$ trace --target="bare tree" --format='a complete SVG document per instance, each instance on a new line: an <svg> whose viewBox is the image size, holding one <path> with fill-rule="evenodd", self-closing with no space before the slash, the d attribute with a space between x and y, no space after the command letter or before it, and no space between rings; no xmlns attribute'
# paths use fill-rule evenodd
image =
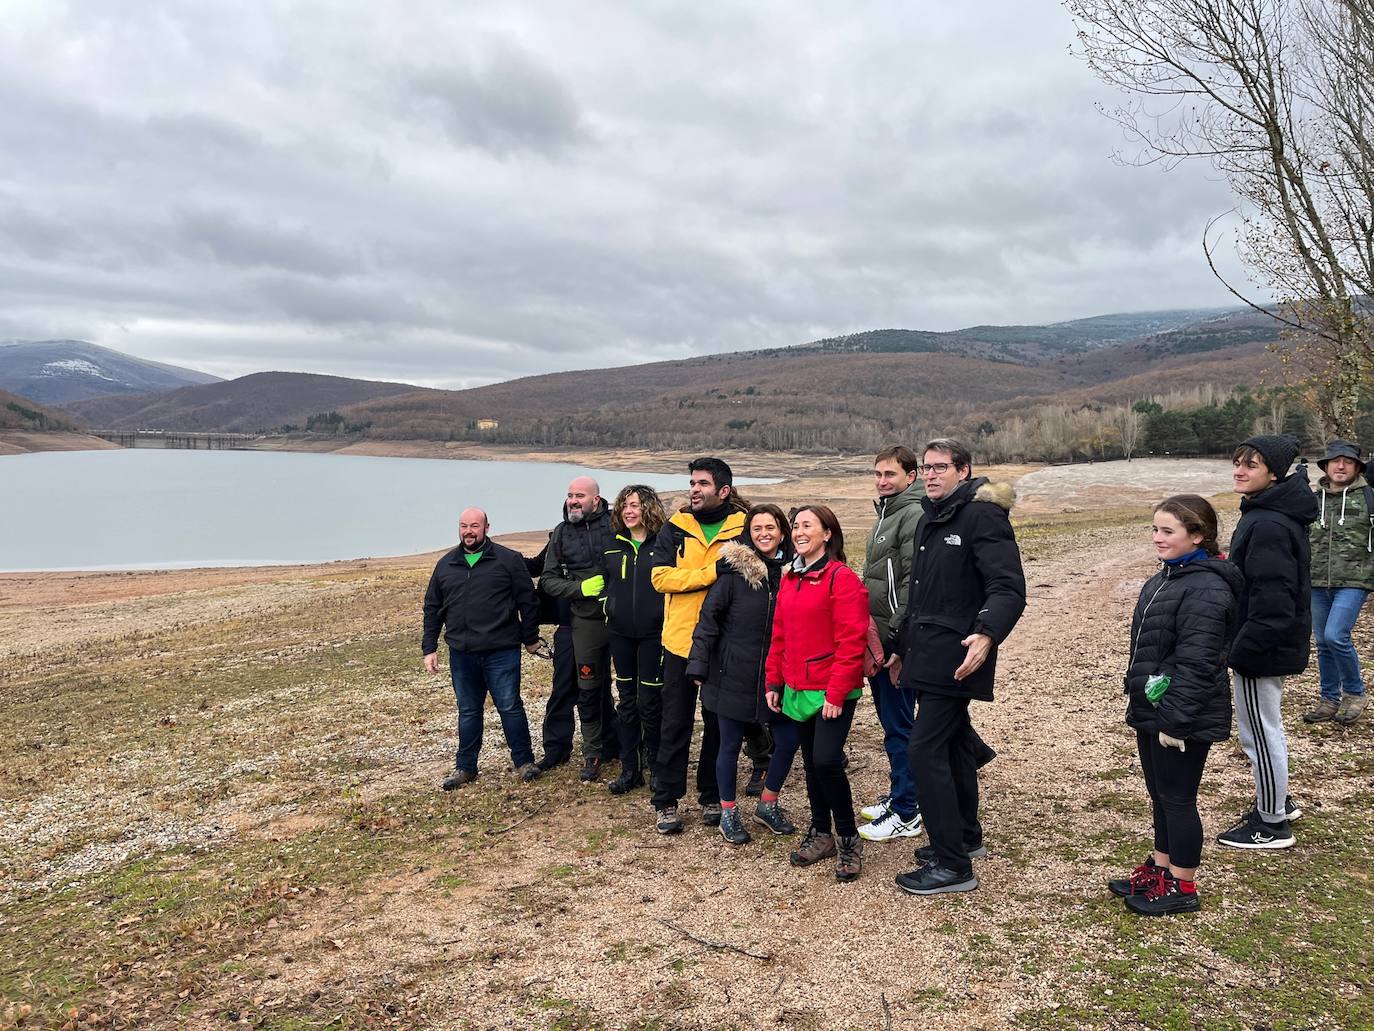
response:
<svg viewBox="0 0 1374 1031"><path fill-rule="evenodd" d="M1143 413L1136 409L1133 403L1128 403L1117 414L1116 424L1124 459L1130 461L1139 442L1143 425Z"/></svg>
<svg viewBox="0 0 1374 1031"><path fill-rule="evenodd" d="M1374 291L1374 148L1370 137L1374 107L1374 17L1369 0L1063 0L1078 24L1079 52L1101 79L1133 95L1129 102L1109 113L1141 149L1129 160L1170 165L1189 158L1205 158L1223 173L1242 205L1243 227L1236 242L1243 261L1275 294L1278 306L1257 304L1228 283L1234 295L1284 323L1297 343L1318 339L1327 359L1308 373L1327 382L1311 394L1324 406L1323 419L1335 432L1352 433L1361 390L1374 356L1374 336L1365 302ZM1204 246L1215 273L1214 219L1204 234Z"/></svg>

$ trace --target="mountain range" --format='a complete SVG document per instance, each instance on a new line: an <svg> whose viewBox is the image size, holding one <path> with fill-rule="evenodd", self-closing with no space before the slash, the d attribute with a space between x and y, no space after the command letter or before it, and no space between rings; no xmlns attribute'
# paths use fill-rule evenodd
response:
<svg viewBox="0 0 1374 1031"><path fill-rule="evenodd" d="M139 394L169 390L184 386L221 382L220 378L194 370L134 357L103 346L76 340L0 341L0 388L42 403L61 406L84 399L115 394Z"/></svg>
<svg viewBox="0 0 1374 1031"><path fill-rule="evenodd" d="M123 388L65 403L61 409L74 421L90 428L257 432L286 427L399 439L472 439L508 443L681 447L848 448L886 439L914 439L935 431L990 432L1036 407L1116 404L1207 383L1223 390L1260 383L1274 359L1268 347L1278 336L1275 322L1249 309L1187 309L1101 316L1042 326L980 326L949 332L890 329L868 331L786 347L718 354L621 368L551 373L466 390L448 391L332 376L275 372L134 394ZM62 346L91 348L103 356L92 390L116 380L109 355L166 372L170 369L74 341ZM65 369L64 361L88 360L67 349L38 367ZM16 390L0 362L0 388ZM60 376L53 372L36 378L45 388Z"/></svg>

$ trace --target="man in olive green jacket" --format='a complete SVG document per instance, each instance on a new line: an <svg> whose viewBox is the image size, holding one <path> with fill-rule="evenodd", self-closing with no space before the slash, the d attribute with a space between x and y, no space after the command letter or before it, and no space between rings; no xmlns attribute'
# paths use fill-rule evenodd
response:
<svg viewBox="0 0 1374 1031"><path fill-rule="evenodd" d="M922 825L908 759L908 742L913 720L915 693L897 686L901 664L891 635L901 626L908 595L908 580L916 527L922 515L923 485L916 474L919 461L912 449L899 445L883 449L874 460L876 522L868 541L862 579L868 592L870 612L884 646L884 666L869 680L874 706L884 733L884 746L890 765L890 791L860 813L871 822L858 830L866 840L882 841L921 834Z"/></svg>
<svg viewBox="0 0 1374 1031"><path fill-rule="evenodd" d="M1322 472L1317 491L1321 517L1308 528L1311 545L1312 619L1320 679L1320 700L1303 718L1308 724L1331 720L1345 724L1353 722L1368 704L1359 661L1350 633L1369 591L1374 588L1374 513L1371 509L1371 491L1363 475L1366 466L1355 444L1340 439L1329 442L1325 455L1317 463Z"/></svg>

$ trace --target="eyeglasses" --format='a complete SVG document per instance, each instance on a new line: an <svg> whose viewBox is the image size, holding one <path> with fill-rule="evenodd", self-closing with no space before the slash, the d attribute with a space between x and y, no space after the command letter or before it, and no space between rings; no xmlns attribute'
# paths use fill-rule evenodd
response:
<svg viewBox="0 0 1374 1031"><path fill-rule="evenodd" d="M950 463L921 464L917 468L918 473L922 475L930 474L939 475L943 475L955 467Z"/></svg>

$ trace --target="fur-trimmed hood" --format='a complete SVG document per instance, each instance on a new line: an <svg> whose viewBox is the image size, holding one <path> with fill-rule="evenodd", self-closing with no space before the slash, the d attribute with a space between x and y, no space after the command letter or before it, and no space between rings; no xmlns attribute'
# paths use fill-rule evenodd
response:
<svg viewBox="0 0 1374 1031"><path fill-rule="evenodd" d="M766 584L768 577L768 569L765 560L751 547L737 540L732 540L721 546L720 559L743 578L749 586L756 589Z"/></svg>
<svg viewBox="0 0 1374 1031"><path fill-rule="evenodd" d="M973 500L993 503L1010 513L1016 499L1016 495L1013 487L1010 483L988 481L986 480L976 489Z"/></svg>

